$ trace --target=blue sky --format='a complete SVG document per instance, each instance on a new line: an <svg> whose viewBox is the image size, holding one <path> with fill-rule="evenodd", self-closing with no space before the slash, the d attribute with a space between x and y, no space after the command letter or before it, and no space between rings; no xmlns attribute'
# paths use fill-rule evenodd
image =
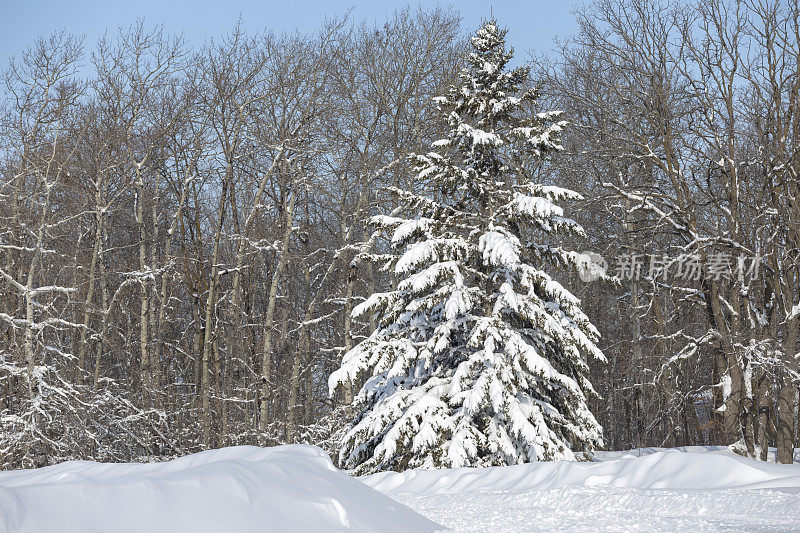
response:
<svg viewBox="0 0 800 533"><path fill-rule="evenodd" d="M480 1L441 2L304 0L233 0L225 2L218 0L143 0L133 1L105 0L0 0L3 22L0 38L0 71L5 69L11 56L31 45L39 35L46 35L62 29L86 36L86 48L92 49L98 37L106 30L129 25L140 18L151 24L163 24L168 31L174 33L182 32L192 43L198 44L207 38L229 32L241 13L244 26L249 31L257 31L266 27L277 31L298 29L302 31L313 31L326 16L343 15L350 7L354 8L354 18L382 24L387 15L407 4L429 6L453 6L462 14L465 27L472 29L492 11L499 21L510 28L509 39L517 51L518 58L531 48L542 51L552 48L554 36L567 36L575 31L575 23L571 12L574 0Z"/></svg>

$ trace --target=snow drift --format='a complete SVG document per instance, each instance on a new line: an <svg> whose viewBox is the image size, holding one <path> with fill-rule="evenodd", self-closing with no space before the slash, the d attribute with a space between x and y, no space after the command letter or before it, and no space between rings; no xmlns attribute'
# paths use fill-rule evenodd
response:
<svg viewBox="0 0 800 533"><path fill-rule="evenodd" d="M363 478L367 484L386 494L408 493L421 494L454 494L479 491L522 491L560 488L572 485L608 485L621 488L651 489L694 490L746 488L769 488L773 489L800 488L800 465L784 465L760 462L730 454L685 452L674 450L661 450L649 452L618 454L618 458L606 457L601 453L598 462L574 462L564 461L532 463L506 467L482 468L463 468L447 470L411 470L400 473L390 472L374 474Z"/></svg>
<svg viewBox="0 0 800 533"><path fill-rule="evenodd" d="M209 451L158 464L105 464L75 461L41 469L0 472L0 532L182 532L347 531L429 531L440 529L434 523L335 468L322 450L311 446L294 445L273 448L239 447Z"/></svg>

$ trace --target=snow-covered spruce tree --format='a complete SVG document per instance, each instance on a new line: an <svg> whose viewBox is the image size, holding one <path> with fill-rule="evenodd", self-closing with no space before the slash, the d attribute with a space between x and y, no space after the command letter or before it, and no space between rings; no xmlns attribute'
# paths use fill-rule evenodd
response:
<svg viewBox="0 0 800 533"><path fill-rule="evenodd" d="M531 172L549 153L560 150L559 133L565 123L557 120L558 112L535 113L536 91L522 91L528 69L505 69L514 52L505 50L505 31L489 20L471 38L472 50L458 84L436 100L451 124L448 137L433 143L438 152L415 156L419 179L429 185L427 195L394 189L411 214L409 218L378 216L372 222L393 234L391 242L397 256L389 262L399 280L395 290L374 294L354 309L354 315L379 314L378 328L344 356L342 366L329 379L331 390L366 373L369 377L354 401L359 412L340 449L340 465L364 473L390 469L507 465L539 460L574 459L574 450L588 450L602 444L602 429L587 406L587 396L595 394L587 378L587 358L605 359L595 344L599 335L581 310L577 299L543 270L545 263L580 268L579 254L549 244L555 232L582 233L580 225L565 216L556 201L580 197L567 189L531 183Z"/></svg>

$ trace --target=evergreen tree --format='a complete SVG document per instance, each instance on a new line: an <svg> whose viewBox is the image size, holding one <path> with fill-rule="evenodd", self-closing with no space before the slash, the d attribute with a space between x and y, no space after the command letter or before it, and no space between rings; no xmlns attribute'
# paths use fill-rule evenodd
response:
<svg viewBox="0 0 800 533"><path fill-rule="evenodd" d="M379 314L377 330L344 355L342 366L330 377L330 388L370 375L354 400L359 412L340 449L340 463L361 473L390 469L507 465L539 460L574 459L573 450L588 450L602 444L602 430L587 406L587 396L595 394L587 378L589 358L605 360L597 345L598 333L581 310L579 300L543 270L545 264L580 268L580 255L551 244L553 233L583 234L580 225L565 216L556 201L581 198L570 190L532 183L532 173L550 153L560 150L559 135L565 122L558 120L559 112L535 113L537 92L522 89L529 75L527 68L506 69L513 53L505 48L505 31L489 20L471 38L472 49L458 84L436 100L451 125L448 137L433 143L436 152L414 156L419 180L428 184L428 195L393 189L412 217L376 216L372 223L393 233L391 242L396 254L389 264L400 281L394 290L374 294L354 309L354 315Z"/></svg>

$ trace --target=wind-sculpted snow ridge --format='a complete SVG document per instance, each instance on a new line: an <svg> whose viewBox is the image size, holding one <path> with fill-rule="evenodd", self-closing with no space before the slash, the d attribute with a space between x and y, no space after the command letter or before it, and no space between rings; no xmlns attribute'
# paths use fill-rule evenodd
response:
<svg viewBox="0 0 800 533"><path fill-rule="evenodd" d="M598 451L593 453L592 457L594 461L604 461L617 460L623 457L630 456L639 457L658 452L671 451L675 451L695 453L707 453L724 455L738 458L742 456L734 453L731 446L683 446L673 448L651 447L646 447L620 451ZM769 447L766 461L776 463L776 448ZM793 461L800 464L800 448L795 448Z"/></svg>
<svg viewBox="0 0 800 533"><path fill-rule="evenodd" d="M379 473L362 478L364 482L454 531L486 532L549 531L800 531L800 464L786 465L759 462L733 455L725 447L692 451L646 449L623 452L600 452L597 462L543 462L504 467L439 470L412 470L400 473Z"/></svg>
<svg viewBox="0 0 800 533"><path fill-rule="evenodd" d="M411 470L400 473L391 472L375 474L364 478L367 484L387 494L406 492L418 494L456 494L479 491L513 491L550 489L576 485L609 485L622 488L651 489L698 490L743 488L800 489L800 465L783 465L759 462L738 456L708 453L693 453L670 450L650 453L642 456L626 455L617 460L606 460L598 462L581 462L561 461L532 463L506 467L484 468L463 468L447 470Z"/></svg>
<svg viewBox="0 0 800 533"><path fill-rule="evenodd" d="M203 452L168 462L153 464L104 464L89 462L69 462L41 469L0 472L0 532L57 532L61 533L108 532L224 532L303 531L432 531L440 529L436 524L336 469L322 450L311 446L294 445L273 448L237 447Z"/></svg>

